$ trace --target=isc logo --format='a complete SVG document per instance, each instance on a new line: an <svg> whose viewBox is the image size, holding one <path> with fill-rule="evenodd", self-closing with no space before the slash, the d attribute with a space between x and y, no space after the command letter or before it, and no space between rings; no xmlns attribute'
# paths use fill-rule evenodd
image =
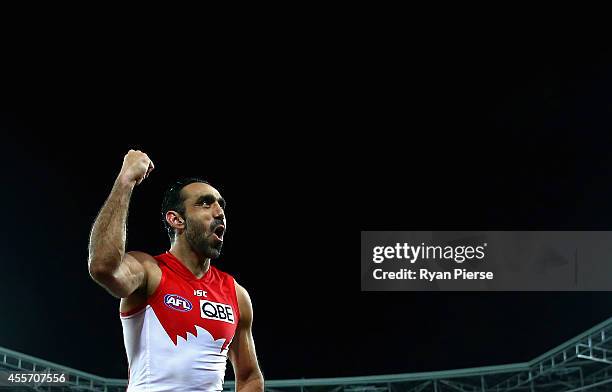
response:
<svg viewBox="0 0 612 392"><path fill-rule="evenodd" d="M174 294L166 294L164 297L164 301L165 305L174 310L185 312L192 310L192 305L190 301L178 295Z"/></svg>
<svg viewBox="0 0 612 392"><path fill-rule="evenodd" d="M234 323L234 318L233 309L230 305L222 304L210 301L204 300L200 300L201 310L201 315L203 318L216 320L223 321L229 323Z"/></svg>

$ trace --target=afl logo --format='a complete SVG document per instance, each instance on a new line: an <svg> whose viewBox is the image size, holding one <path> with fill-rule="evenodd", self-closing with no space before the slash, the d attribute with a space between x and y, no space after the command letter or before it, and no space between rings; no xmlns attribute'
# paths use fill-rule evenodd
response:
<svg viewBox="0 0 612 392"><path fill-rule="evenodd" d="M166 306L174 310L183 312L187 312L192 309L192 305L190 301L178 295L174 294L166 294L164 297L164 302Z"/></svg>

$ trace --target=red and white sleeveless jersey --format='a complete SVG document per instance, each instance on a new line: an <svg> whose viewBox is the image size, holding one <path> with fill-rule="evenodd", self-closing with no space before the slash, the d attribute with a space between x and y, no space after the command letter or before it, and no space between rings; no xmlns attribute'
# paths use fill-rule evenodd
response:
<svg viewBox="0 0 612 392"><path fill-rule="evenodd" d="M155 257L162 272L160 284L144 306L126 313L121 313L124 340L129 366L128 392L152 391L222 391L229 346L233 338L240 316L233 277L211 266L205 275L199 279L170 252Z"/></svg>

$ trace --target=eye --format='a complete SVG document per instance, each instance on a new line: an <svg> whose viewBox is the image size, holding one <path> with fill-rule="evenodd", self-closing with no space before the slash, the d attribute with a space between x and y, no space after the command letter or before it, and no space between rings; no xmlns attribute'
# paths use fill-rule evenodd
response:
<svg viewBox="0 0 612 392"><path fill-rule="evenodd" d="M209 208L216 200L214 197L210 196L205 196L207 197L203 197L198 200L198 204L203 206L204 207Z"/></svg>

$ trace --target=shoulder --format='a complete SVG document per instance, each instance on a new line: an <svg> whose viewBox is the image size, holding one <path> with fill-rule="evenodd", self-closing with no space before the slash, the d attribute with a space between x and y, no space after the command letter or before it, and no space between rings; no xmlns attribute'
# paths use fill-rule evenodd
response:
<svg viewBox="0 0 612 392"><path fill-rule="evenodd" d="M215 275L217 279L226 280L231 280L235 281L235 278L230 273L226 272L211 264L209 268L211 272Z"/></svg>
<svg viewBox="0 0 612 392"><path fill-rule="evenodd" d="M251 300L248 291L241 285L237 281L232 275L219 269L216 267L211 265L211 269L221 281L225 282L224 285L228 282L232 282L235 290L236 298L242 315L243 309L248 310L247 308L251 308Z"/></svg>
<svg viewBox="0 0 612 392"><path fill-rule="evenodd" d="M240 313L240 321L249 324L252 322L253 315L253 311L251 299L247 290L241 285L237 282L235 282L236 295Z"/></svg>
<svg viewBox="0 0 612 392"><path fill-rule="evenodd" d="M240 300L251 302L249 294L247 290L241 285L237 282L235 280L235 284L236 292L239 302Z"/></svg>
<svg viewBox="0 0 612 392"><path fill-rule="evenodd" d="M156 290L160 283L162 273L160 268L158 259L150 254L140 251L130 251L125 253L142 265L143 269L145 270L146 278L145 286L147 295L150 295Z"/></svg>

